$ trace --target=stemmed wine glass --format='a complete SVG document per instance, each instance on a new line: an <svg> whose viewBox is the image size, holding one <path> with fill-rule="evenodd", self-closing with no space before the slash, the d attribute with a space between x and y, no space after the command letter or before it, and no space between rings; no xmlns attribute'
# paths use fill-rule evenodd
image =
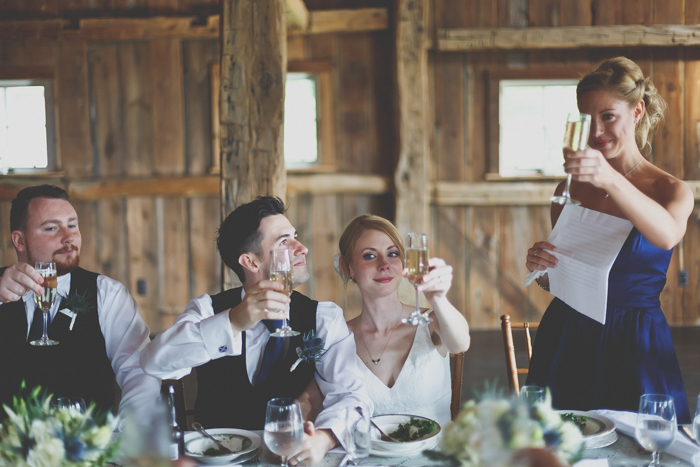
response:
<svg viewBox="0 0 700 467"><path fill-rule="evenodd" d="M286 248L278 248L270 251L270 280L283 284L283 289L281 292L289 296L291 295L293 288L292 263L290 250ZM288 324L287 318L284 318L282 327L276 330L271 336L276 337L291 337L301 334L293 330Z"/></svg>
<svg viewBox="0 0 700 467"><path fill-rule="evenodd" d="M645 449L652 452L652 461L649 466L659 466L659 453L670 447L676 437L677 425L675 407L673 397L667 395L657 394L643 394L640 399L639 407L636 426L636 437L641 446Z"/></svg>
<svg viewBox="0 0 700 467"><path fill-rule="evenodd" d="M264 432L264 441L270 452L281 456L281 467L288 467L288 457L295 453L299 448L303 440L303 421L299 402L294 399L288 398L277 398L269 401L267 405Z"/></svg>
<svg viewBox="0 0 700 467"><path fill-rule="evenodd" d="M567 118L565 135L564 137L563 146L570 148L576 151L585 149L587 145L589 136L591 121L591 117L589 114L577 113L569 113ZM550 199L551 202L564 205L566 204L581 205L580 201L571 198L569 190L572 178L572 174L568 174L563 192L558 196L552 196Z"/></svg>
<svg viewBox="0 0 700 467"><path fill-rule="evenodd" d="M51 346L59 344L59 342L48 338L47 332L48 322L48 314L57 297L57 272L55 262L35 262L35 270L45 279L42 285L43 289L43 294L34 293L34 298L37 306L43 313L43 334L40 339L31 341L30 344L36 346Z"/></svg>
<svg viewBox="0 0 700 467"><path fill-rule="evenodd" d="M428 264L428 248L427 235L422 233L409 233L406 238L406 264L405 269L409 282L414 285L416 292L416 308L409 317L401 320L403 324L410 324L416 326L420 324L429 324L433 320L422 314L419 305L419 294L418 287L423 281L423 276L428 273L429 269Z"/></svg>
<svg viewBox="0 0 700 467"><path fill-rule="evenodd" d="M371 425L369 415L364 412L360 406L353 408L349 408L345 410L345 445L348 462L352 465L357 465L358 460L368 457L370 453L371 443Z"/></svg>
<svg viewBox="0 0 700 467"><path fill-rule="evenodd" d="M56 409L60 409L64 408L76 411L77 412L83 414L87 412L86 404L83 398L77 397L59 397L52 403Z"/></svg>

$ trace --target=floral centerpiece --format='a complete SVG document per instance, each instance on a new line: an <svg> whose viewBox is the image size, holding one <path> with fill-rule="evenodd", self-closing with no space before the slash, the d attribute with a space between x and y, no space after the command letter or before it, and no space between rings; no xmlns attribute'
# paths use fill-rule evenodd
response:
<svg viewBox="0 0 700 467"><path fill-rule="evenodd" d="M2 422L0 430L0 466L26 467L88 467L105 465L114 455L118 447L111 434L117 425L117 420L111 413L103 414L96 413L94 403L84 414L73 408L54 408L51 403L52 396L42 392L40 386L31 391L26 398L21 398L24 387L19 396L13 399L13 409L3 406L9 417Z"/></svg>
<svg viewBox="0 0 700 467"><path fill-rule="evenodd" d="M573 462L579 459L583 450L583 436L578 427L572 422L562 420L558 412L552 409L550 395L547 391L545 401L531 407L515 398L508 399L491 395L467 402L454 421L445 428L439 452L425 452L430 457L448 460L453 464L465 467L486 467L511 465L513 456L519 450L529 448L542 448L550 450L563 462Z"/></svg>

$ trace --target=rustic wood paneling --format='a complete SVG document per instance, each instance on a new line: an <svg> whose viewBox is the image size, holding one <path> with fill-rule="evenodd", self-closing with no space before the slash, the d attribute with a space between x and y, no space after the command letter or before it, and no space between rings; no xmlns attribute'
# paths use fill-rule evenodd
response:
<svg viewBox="0 0 700 467"><path fill-rule="evenodd" d="M95 203L87 201L73 201L72 203L78 215L79 223L79 227L82 239L82 244L80 254L80 266L90 271L101 272L98 268L97 259L98 240L97 237Z"/></svg>
<svg viewBox="0 0 700 467"><path fill-rule="evenodd" d="M682 53L679 49L672 50L654 50L653 55L653 65L654 71L652 79L660 93L668 105L664 119L657 130L654 140L654 161L656 165L670 174L682 179L684 178L684 127L677 123L683 121L684 107L685 103L682 89L684 74L684 65L682 59Z"/></svg>
<svg viewBox="0 0 700 467"><path fill-rule="evenodd" d="M529 312L527 304L528 290L522 286L525 272L527 271L525 266L527 250L533 243L529 234L531 221L528 207L502 207L500 211L500 230L498 268L498 285L501 297L501 306L496 315L509 314L514 321L524 321L528 319Z"/></svg>
<svg viewBox="0 0 700 467"><path fill-rule="evenodd" d="M591 4L592 0L561 0L560 5L560 11L561 17L560 22L560 26L571 26L580 25L589 26L593 24L592 19L592 9Z"/></svg>
<svg viewBox="0 0 700 467"><path fill-rule="evenodd" d="M448 294L448 299L470 320L469 310L466 306L470 292L469 283L469 271L470 254L469 244L464 234L466 226L465 217L465 207L457 207L434 207L433 212L433 232L430 241L434 248L430 255L444 259L447 264L453 267L453 279L452 286Z"/></svg>
<svg viewBox="0 0 700 467"><path fill-rule="evenodd" d="M189 229L187 202L184 198L156 198L156 214L159 232L159 238L162 238L162 249L159 255L159 272L158 276L161 283L160 291L159 310L162 315L178 314L184 311L183 305L189 301L190 295Z"/></svg>
<svg viewBox="0 0 700 467"><path fill-rule="evenodd" d="M453 54L438 53L435 57L434 107L435 117L433 141L434 141L433 172L439 181L462 181L466 179L465 166L466 157L464 153L465 147L466 126L464 120L464 110L463 106L467 99L464 93L465 87L463 81L464 75L462 54L457 53Z"/></svg>
<svg viewBox="0 0 700 467"><path fill-rule="evenodd" d="M142 316L153 334L163 330L158 315L160 295L158 269L158 253L159 249L155 206L154 199L145 197L131 197L126 199L126 226L129 234L128 243L128 254L129 282L127 286L137 303ZM141 280L146 290L139 294L137 285Z"/></svg>
<svg viewBox="0 0 700 467"><path fill-rule="evenodd" d="M339 225L337 214L337 196L315 196L312 202L312 227L311 244L313 248L309 255L309 271L314 278L313 283L314 288L312 296L317 300L335 300L338 295L338 279L332 272L333 259L338 250L338 240L340 236Z"/></svg>
<svg viewBox="0 0 700 467"><path fill-rule="evenodd" d="M194 197L189 200L189 254L191 267L189 297L196 297L205 293L214 294L221 291L221 271L222 263L216 247L216 232L221 222L220 197Z"/></svg>
<svg viewBox="0 0 700 467"><path fill-rule="evenodd" d="M467 235L470 246L469 296L471 324L473 329L491 329L497 327L501 308L501 297L499 291L498 271L499 263L500 235L499 208L483 207L474 207L469 209L471 215L467 223L468 228Z"/></svg>
<svg viewBox="0 0 700 467"><path fill-rule="evenodd" d="M129 234L126 228L125 203L124 199L115 199L96 202L96 234L97 248L96 255L97 271L127 285L129 284L128 247ZM136 290L131 288L132 294L135 294Z"/></svg>
<svg viewBox="0 0 700 467"><path fill-rule="evenodd" d="M10 218L11 202L1 202L0 205L0 239L3 239L0 243L0 258L2 261L3 266L9 266L17 261L17 256L12 241L11 237Z"/></svg>
<svg viewBox="0 0 700 467"><path fill-rule="evenodd" d="M685 149L684 172L686 178L694 180L700 179L700 107L697 102L700 102L700 49L692 49L685 52L685 108L684 124L685 130Z"/></svg>

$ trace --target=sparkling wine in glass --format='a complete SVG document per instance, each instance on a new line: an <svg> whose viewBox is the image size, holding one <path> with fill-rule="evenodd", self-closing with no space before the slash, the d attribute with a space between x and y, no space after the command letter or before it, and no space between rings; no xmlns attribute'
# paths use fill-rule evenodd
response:
<svg viewBox="0 0 700 467"><path fill-rule="evenodd" d="M406 262L405 269L409 282L414 285L416 292L416 308L408 318L402 319L402 323L416 326L420 324L428 324L432 322L430 318L421 314L419 303L419 292L417 287L423 282L423 276L428 273L429 269L428 264L428 243L426 234L418 233L409 233L406 238Z"/></svg>
<svg viewBox="0 0 700 467"><path fill-rule="evenodd" d="M269 277L271 281L279 282L284 286L281 292L291 296L293 288L292 263L292 255L289 249L285 248L278 248L270 251L270 266ZM283 326L270 335L276 337L289 337L301 334L294 330L289 326L286 317L283 321Z"/></svg>
<svg viewBox="0 0 700 467"><path fill-rule="evenodd" d="M39 274L44 278L43 286L43 294L34 293L34 298L37 306L43 313L43 334L40 339L31 341L30 344L36 346L51 346L59 344L59 342L48 338L47 332L48 322L48 313L55 302L57 297L57 272L55 262L36 262L34 267Z"/></svg>
<svg viewBox="0 0 700 467"><path fill-rule="evenodd" d="M288 458L298 451L303 439L303 419L301 413L301 408L299 402L294 399L288 398L277 398L269 401L267 405L264 429L264 440L269 451L281 457L281 467L288 467Z"/></svg>
<svg viewBox="0 0 700 467"><path fill-rule="evenodd" d="M676 414L673 396L658 394L643 394L640 399L639 407L636 426L636 437L641 446L645 449L652 452L652 460L649 466L656 467L660 465L659 460L660 452L666 450L672 444L675 439L677 428Z"/></svg>
<svg viewBox="0 0 700 467"><path fill-rule="evenodd" d="M575 113L569 113L567 120L563 146L577 151L585 149L587 145L589 136L591 121L591 117L589 114ZM563 193L559 196L553 196L549 199L554 203L565 205L568 204L581 205L580 201L572 199L570 195L570 187L572 175L568 173Z"/></svg>

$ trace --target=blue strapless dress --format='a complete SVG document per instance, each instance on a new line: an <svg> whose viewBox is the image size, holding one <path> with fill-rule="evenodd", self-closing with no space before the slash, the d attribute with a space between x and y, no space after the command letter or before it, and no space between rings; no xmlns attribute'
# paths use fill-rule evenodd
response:
<svg viewBox="0 0 700 467"><path fill-rule="evenodd" d="M552 301L542 319L536 335L527 383L550 388L553 406L557 408L577 410L610 409L637 412L641 394L654 393L672 395L675 399L678 423L691 423L686 394L669 327L660 307L659 296L664 287L672 250L662 250L650 244L634 227L615 260L609 276L606 321L605 326L579 313L557 298Z"/></svg>

